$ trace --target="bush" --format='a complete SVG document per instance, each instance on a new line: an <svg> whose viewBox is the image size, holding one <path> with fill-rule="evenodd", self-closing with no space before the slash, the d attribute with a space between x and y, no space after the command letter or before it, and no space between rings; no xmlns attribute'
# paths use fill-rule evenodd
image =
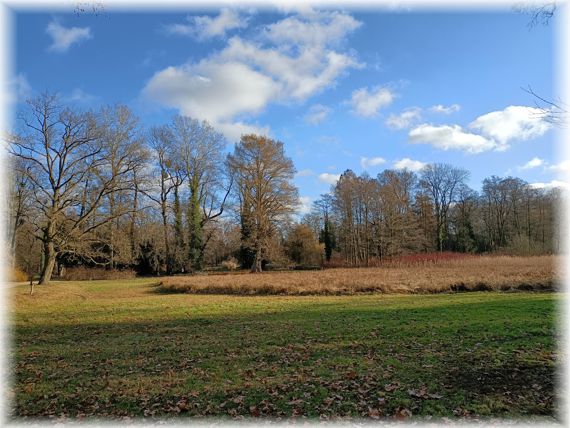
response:
<svg viewBox="0 0 570 428"><path fill-rule="evenodd" d="M239 263L237 259L233 257L231 257L221 262L222 269L223 268L230 271L236 270L239 266Z"/></svg>
<svg viewBox="0 0 570 428"><path fill-rule="evenodd" d="M22 271L18 268L8 268L8 274L7 272L8 280L8 281L19 282L21 282L28 281L28 275L24 272Z"/></svg>
<svg viewBox="0 0 570 428"><path fill-rule="evenodd" d="M110 270L102 268L97 268L81 266L77 267L72 267L64 269L64 273L59 279L72 281L95 280L109 280L130 279L135 277L136 275L135 271L129 269L123 270L118 270L116 269Z"/></svg>
<svg viewBox="0 0 570 428"><path fill-rule="evenodd" d="M285 244L286 252L290 259L298 266L320 266L323 261L324 249L323 245L318 242L312 231L307 225L299 224L294 227L287 238Z"/></svg>

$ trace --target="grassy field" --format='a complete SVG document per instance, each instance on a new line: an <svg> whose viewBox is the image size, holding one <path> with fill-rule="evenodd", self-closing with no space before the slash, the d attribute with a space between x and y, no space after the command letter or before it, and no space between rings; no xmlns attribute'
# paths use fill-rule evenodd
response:
<svg viewBox="0 0 570 428"><path fill-rule="evenodd" d="M496 256L468 256L461 258L432 262L393 264L376 268L351 268L316 271L271 272L254 276L246 274L178 276L161 279L161 290L168 292L181 292L215 294L238 294L249 295L253 294L314 295L335 295L376 292L385 293L436 293L453 291L486 290L509 290L513 289L532 290L552 290L560 282L556 272L557 257L551 256L523 257Z"/></svg>
<svg viewBox="0 0 570 428"><path fill-rule="evenodd" d="M29 297L26 285L12 287L13 359L12 417L149 417L158 418L200 416L247 417L373 418L458 417L553 418L556 412L555 384L557 365L557 305L560 293L514 292L482 292L446 294L323 296L237 296L157 293L157 280L141 279L117 281L61 282L36 287L36 294Z"/></svg>

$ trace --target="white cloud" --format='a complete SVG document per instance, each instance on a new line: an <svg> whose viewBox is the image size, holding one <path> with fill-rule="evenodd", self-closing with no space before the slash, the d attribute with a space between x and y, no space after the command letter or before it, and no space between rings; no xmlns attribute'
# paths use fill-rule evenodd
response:
<svg viewBox="0 0 570 428"><path fill-rule="evenodd" d="M397 169L407 169L411 171L419 171L425 167L428 164L417 160L413 160L409 158L404 158L394 162L394 168Z"/></svg>
<svg viewBox="0 0 570 428"><path fill-rule="evenodd" d="M229 138L235 141L243 133L256 132L260 129L252 125L248 125L234 120L235 116L242 114L258 114L279 91L279 86L270 78L238 62L216 63L206 60L194 65L187 65L179 67L169 67L155 74L147 84L143 91L145 96L166 106L176 108L184 115L209 121L223 132Z"/></svg>
<svg viewBox="0 0 570 428"><path fill-rule="evenodd" d="M570 187L567 183L562 181L556 180L552 180L552 181L544 183L545 182L541 182L529 183L530 187L537 189L548 189L559 188L566 189Z"/></svg>
<svg viewBox="0 0 570 428"><path fill-rule="evenodd" d="M392 114L386 119L385 123L389 128L401 130L409 127L417 123L421 120L421 108L414 107L405 110L399 115Z"/></svg>
<svg viewBox="0 0 570 428"><path fill-rule="evenodd" d="M423 143L430 144L437 148L445 150L453 149L462 150L472 153L479 153L490 150L503 151L509 149L511 141L531 139L542 135L552 126L545 120L544 113L540 109L522 106L510 106L502 110L493 112L480 116L469 124L469 129L475 132L468 132L458 125L441 125L421 124L409 132L409 142L414 143Z"/></svg>
<svg viewBox="0 0 570 428"><path fill-rule="evenodd" d="M331 12L320 11L318 12L310 9L294 16L288 17L273 24L267 26L264 34L267 39L278 45L284 45L290 47L301 46L322 46L333 45L341 41L350 33L359 28L362 24L351 16L347 14L337 11Z"/></svg>
<svg viewBox="0 0 570 428"><path fill-rule="evenodd" d="M212 124L216 129L218 131L224 134L225 137L231 142L235 142L239 141L242 135L253 134L259 135L270 136L271 132L270 127L266 126L257 125L244 123L240 121L235 122L212 122Z"/></svg>
<svg viewBox="0 0 570 428"><path fill-rule="evenodd" d="M329 184L336 184L336 183L340 178L340 174L322 173L318 176L319 181Z"/></svg>
<svg viewBox="0 0 570 428"><path fill-rule="evenodd" d="M427 124L423 124L413 129L409 133L409 142L417 144L429 144L439 149L446 150L454 149L466 151L470 153L479 153L493 149L497 146L494 141L479 135L466 132L458 125L445 125L435 126Z"/></svg>
<svg viewBox="0 0 570 428"><path fill-rule="evenodd" d="M535 157L529 161L524 165L519 168L519 169L523 170L527 170L539 167L545 165L545 161L544 160L537 157Z"/></svg>
<svg viewBox="0 0 570 428"><path fill-rule="evenodd" d="M570 162L568 159L557 164L552 165L547 168L550 170L556 172L569 172L570 170Z"/></svg>
<svg viewBox="0 0 570 428"><path fill-rule="evenodd" d="M350 55L343 54L317 46L305 45L299 46L298 52L292 53L283 50L283 46L273 47L266 47L235 37L230 40L228 46L218 55L221 61L237 61L245 63L275 80L281 87L280 99L292 99L301 101L329 86L333 86L337 78L349 68L360 66Z"/></svg>
<svg viewBox="0 0 570 428"><path fill-rule="evenodd" d="M440 104L430 107L429 109L431 112L443 114L450 114L459 111L461 107L459 104L453 104L449 106L445 106Z"/></svg>
<svg viewBox="0 0 570 428"><path fill-rule="evenodd" d="M361 157L361 159L360 164L363 169L368 169L366 168L378 166L385 163L386 161L384 158L380 157L366 158L368 157Z"/></svg>
<svg viewBox="0 0 570 428"><path fill-rule="evenodd" d="M235 10L223 8L217 16L213 17L207 16L191 16L187 17L188 24L171 24L166 26L166 31L171 34L189 36L202 40L218 37L224 37L228 31L235 29L244 28L247 26L247 18L241 15Z"/></svg>
<svg viewBox="0 0 570 428"><path fill-rule="evenodd" d="M479 117L469 125L470 129L477 131L488 138L494 139L497 143L497 150L505 150L509 148L509 143L514 140L526 140L538 137L542 135L552 127L545 119L544 113L541 109L524 106L509 106L503 110L491 112Z"/></svg>
<svg viewBox="0 0 570 428"><path fill-rule="evenodd" d="M47 50L60 53L66 52L73 44L77 44L84 40L91 39L92 37L91 29L88 27L75 27L67 28L52 20L48 25L45 32L52 38L52 43Z"/></svg>
<svg viewBox="0 0 570 428"><path fill-rule="evenodd" d="M305 169L298 171L295 175L295 177L306 177L314 175L314 172L310 169Z"/></svg>
<svg viewBox="0 0 570 428"><path fill-rule="evenodd" d="M380 86L377 86L369 90L368 88L361 88L353 91L350 102L351 106L352 104L353 113L363 117L375 117L380 109L389 105L392 103L396 96L394 92L388 88Z"/></svg>
<svg viewBox="0 0 570 428"><path fill-rule="evenodd" d="M65 100L69 102L83 103L86 104L94 101L98 99L98 97L90 94L86 92L79 88L78 88L73 89L73 90L69 96L65 97Z"/></svg>
<svg viewBox="0 0 570 428"><path fill-rule="evenodd" d="M312 105L304 118L305 122L315 125L320 123L324 121L331 111L329 107L324 106L320 104Z"/></svg>
<svg viewBox="0 0 570 428"><path fill-rule="evenodd" d="M32 94L32 89L30 84L26 77L23 73L19 73L7 82L6 88L7 102L10 103L14 103L23 102L30 98Z"/></svg>
<svg viewBox="0 0 570 428"><path fill-rule="evenodd" d="M156 73L147 83L142 92L144 97L161 105L178 109L182 114L209 121L214 125L249 127L254 126L243 122L252 116L261 113L268 104L278 102L302 101L318 92L335 85L336 80L348 69L361 66L351 55L333 50L329 47L338 43L355 25L345 23L345 31L335 30L324 37L308 34L322 31L322 22L334 21L351 22L342 18L342 13L312 12L297 20L303 25L304 37L296 39L286 33L282 27L267 26L264 34L256 43L233 36L222 50L198 62L168 67ZM319 39L318 45L309 44L311 37ZM226 137L234 138L237 133L233 132ZM276 25L290 18L271 24ZM281 37L284 43L277 43Z"/></svg>
<svg viewBox="0 0 570 428"><path fill-rule="evenodd" d="M310 212L311 210L312 202L312 198L308 196L301 196L299 199L300 204L298 209L298 213L301 214L305 214Z"/></svg>

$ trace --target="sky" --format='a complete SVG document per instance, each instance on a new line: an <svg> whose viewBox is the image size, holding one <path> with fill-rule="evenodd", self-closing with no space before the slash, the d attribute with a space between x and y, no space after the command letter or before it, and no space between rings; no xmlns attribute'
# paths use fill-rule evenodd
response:
<svg viewBox="0 0 570 428"><path fill-rule="evenodd" d="M539 187L555 185L570 165L559 158L556 142L558 130L547 122L535 106L535 98L521 88L530 87L546 99L556 100L560 93L554 85L556 59L556 14L550 24L528 28L529 17L508 8L501 11L396 10L335 8L256 9L236 6L228 8L141 12L130 10L120 12L80 13L16 11L14 18L14 71L10 84L14 108L28 97L46 90L59 92L63 100L80 110L118 103L129 105L146 126L168 123L176 113L208 121L228 139L228 152L244 133L260 133L282 141L297 170L295 178L304 211L348 169L374 177L384 169L405 168L417 171L427 163L447 163L470 170L469 186L479 191L483 179L492 175L519 177Z"/></svg>

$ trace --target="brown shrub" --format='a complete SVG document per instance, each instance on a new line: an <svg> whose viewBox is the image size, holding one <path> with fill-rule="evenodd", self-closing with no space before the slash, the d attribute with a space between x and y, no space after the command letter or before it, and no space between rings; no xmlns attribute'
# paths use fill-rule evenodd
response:
<svg viewBox="0 0 570 428"><path fill-rule="evenodd" d="M131 270L115 270L117 269L110 270L102 268L96 268L80 266L81 267L74 267L66 268L60 279L73 281L94 280L111 280L130 279L135 277L136 275L135 271Z"/></svg>
<svg viewBox="0 0 570 428"><path fill-rule="evenodd" d="M376 293L438 293L443 292L528 289L535 290L554 289L560 281L555 269L556 257L552 256L527 257L491 256L473 256L464 258L406 266L389 266L378 268L337 269L313 271L268 272L259 274L251 274L216 276L207 275L167 277L162 280L160 290L167 292L175 292L217 294L284 294L288 295Z"/></svg>
<svg viewBox="0 0 570 428"><path fill-rule="evenodd" d="M15 282L22 282L27 281L29 280L28 275L24 272L17 268L16 268L11 267L7 269L7 273L8 281Z"/></svg>
<svg viewBox="0 0 570 428"><path fill-rule="evenodd" d="M221 262L221 267L229 271L233 271L239 268L239 263L237 259L233 257L231 257Z"/></svg>

